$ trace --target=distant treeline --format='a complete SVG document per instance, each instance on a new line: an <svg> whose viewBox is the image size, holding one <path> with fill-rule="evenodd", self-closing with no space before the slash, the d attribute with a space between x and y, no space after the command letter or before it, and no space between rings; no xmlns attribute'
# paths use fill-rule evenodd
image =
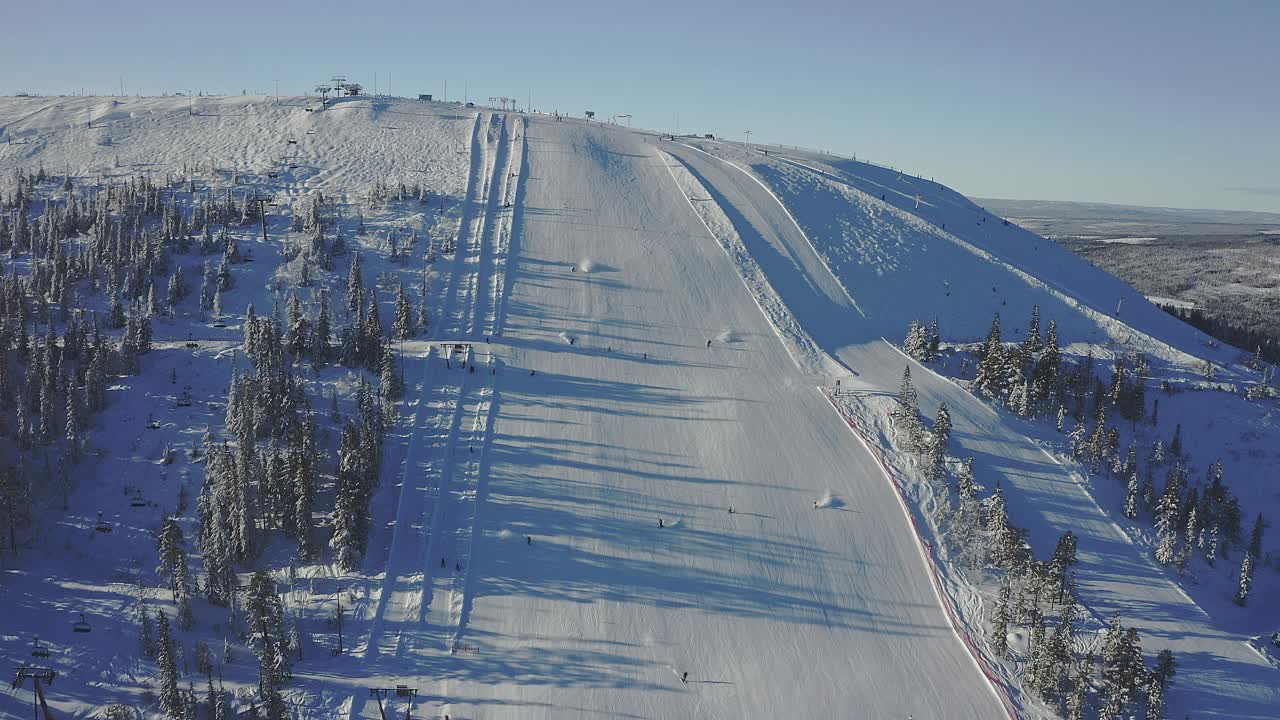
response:
<svg viewBox="0 0 1280 720"><path fill-rule="evenodd" d="M1256 354L1263 360L1275 364L1280 362L1280 340L1270 333L1242 326L1231 319L1224 318L1216 314L1207 314L1202 308L1188 308L1164 304L1159 306L1165 311L1217 339Z"/></svg>

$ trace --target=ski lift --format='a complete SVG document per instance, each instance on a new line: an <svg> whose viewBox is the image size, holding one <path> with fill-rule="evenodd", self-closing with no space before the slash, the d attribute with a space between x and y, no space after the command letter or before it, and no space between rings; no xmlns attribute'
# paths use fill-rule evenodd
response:
<svg viewBox="0 0 1280 720"><path fill-rule="evenodd" d="M72 623L72 629L74 633L88 633L92 630L83 613L78 613L80 619Z"/></svg>
<svg viewBox="0 0 1280 720"><path fill-rule="evenodd" d="M225 328L227 327L227 323L220 321L216 321L212 326L216 328Z"/></svg>
<svg viewBox="0 0 1280 720"><path fill-rule="evenodd" d="M298 141L294 138L289 138L288 140L287 138L287 143L291 145L296 145Z"/></svg>
<svg viewBox="0 0 1280 720"><path fill-rule="evenodd" d="M113 530L112 526L103 519L103 514L99 510L97 522L94 528L96 532L103 533L111 533Z"/></svg>
<svg viewBox="0 0 1280 720"><path fill-rule="evenodd" d="M278 173L274 172L269 172L268 174L268 178L270 179L274 179L278 178Z"/></svg>
<svg viewBox="0 0 1280 720"><path fill-rule="evenodd" d="M48 658L50 653L47 646L39 642L38 636L35 636L32 643L31 656L39 658Z"/></svg>
<svg viewBox="0 0 1280 720"><path fill-rule="evenodd" d="M176 403L177 407L190 407L192 404L192 399L190 393L184 390L180 395Z"/></svg>
<svg viewBox="0 0 1280 720"><path fill-rule="evenodd" d="M155 417L149 415L149 419L146 427L149 429L160 429L161 426L159 421L153 418Z"/></svg>
<svg viewBox="0 0 1280 720"><path fill-rule="evenodd" d="M134 492L130 500L130 507L139 508L147 507L149 503L138 488Z"/></svg>
<svg viewBox="0 0 1280 720"><path fill-rule="evenodd" d="M293 170L298 169L299 165L292 163L287 167L291 170Z"/></svg>

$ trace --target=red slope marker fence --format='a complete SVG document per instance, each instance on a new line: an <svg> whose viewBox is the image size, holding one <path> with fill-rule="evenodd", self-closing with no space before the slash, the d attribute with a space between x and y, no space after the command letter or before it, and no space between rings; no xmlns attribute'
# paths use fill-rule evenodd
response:
<svg viewBox="0 0 1280 720"><path fill-rule="evenodd" d="M906 501L904 484L884 458L881 449L866 436L842 404L838 402L830 388L822 387L821 391L833 408L875 460L884 476L894 489L902 511L909 521L917 541L917 547L929 570L929 575L935 593L951 625L953 632L966 648L975 664L984 676L993 692L1003 705L1010 720L1020 720L1016 706L1005 683L992 668L965 627L960 621L943 587L941 577L934 560L932 545L921 533L916 520Z"/></svg>

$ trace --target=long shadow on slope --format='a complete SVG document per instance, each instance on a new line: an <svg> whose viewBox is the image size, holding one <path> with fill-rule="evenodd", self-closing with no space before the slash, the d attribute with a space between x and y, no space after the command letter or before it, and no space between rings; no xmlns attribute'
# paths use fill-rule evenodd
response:
<svg viewBox="0 0 1280 720"><path fill-rule="evenodd" d="M847 321L856 315L854 309L839 298L833 297L815 284L804 270L799 258L784 256L778 247L789 247L784 241L771 242L762 234L778 235L765 220L756 214L750 201L738 195L734 181L723 174L731 171L711 164L720 161L695 158L693 162L680 155L674 155L703 186L733 225L749 254L763 270L773 288L818 345L826 349L834 356L839 348L875 339L856 323ZM744 207L751 208L753 217L749 218L740 210ZM710 177L704 170L717 172L717 177ZM728 197L729 192L736 194L733 198Z"/></svg>

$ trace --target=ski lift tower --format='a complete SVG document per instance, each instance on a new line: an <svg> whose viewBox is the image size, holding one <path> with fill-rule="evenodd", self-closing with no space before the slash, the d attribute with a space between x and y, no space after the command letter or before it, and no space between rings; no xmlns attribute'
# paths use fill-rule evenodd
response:
<svg viewBox="0 0 1280 720"><path fill-rule="evenodd" d="M336 76L331 77L330 82L332 83L338 97L339 97L343 94L343 90L347 82L347 78L344 76Z"/></svg>
<svg viewBox="0 0 1280 720"><path fill-rule="evenodd" d="M322 97L322 108L327 106L327 102L328 94L334 90L333 87L325 85L317 85L314 90Z"/></svg>
<svg viewBox="0 0 1280 720"><path fill-rule="evenodd" d="M620 114L615 116L615 118L625 118L627 121L627 126L630 130L631 124L632 114Z"/></svg>
<svg viewBox="0 0 1280 720"><path fill-rule="evenodd" d="M370 694L376 696L381 720L389 720L384 705L383 700L389 695L393 695L398 698L407 698L407 705L403 720L411 720L417 693L417 689L409 686L397 684L394 688L370 688Z"/></svg>
<svg viewBox="0 0 1280 720"><path fill-rule="evenodd" d="M51 669L34 667L23 665L17 668L12 686L15 691L22 686L24 680L31 679L33 683L33 717L39 720L43 714L44 720L54 720L54 716L50 712L44 696L42 685L52 685L57 673Z"/></svg>

